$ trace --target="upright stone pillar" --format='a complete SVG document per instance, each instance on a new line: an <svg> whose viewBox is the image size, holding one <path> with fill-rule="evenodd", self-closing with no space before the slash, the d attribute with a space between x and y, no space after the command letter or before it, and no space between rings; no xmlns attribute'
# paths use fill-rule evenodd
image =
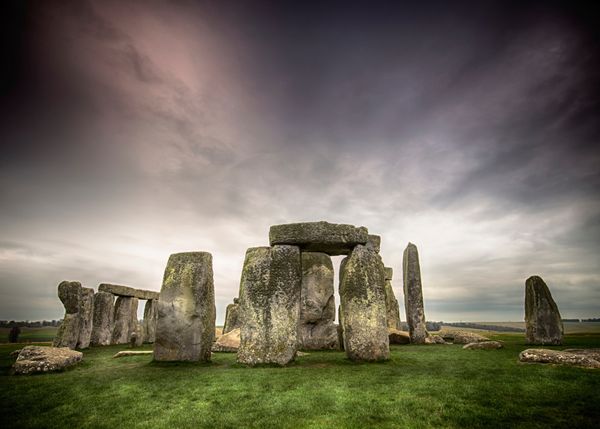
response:
<svg viewBox="0 0 600 429"><path fill-rule="evenodd" d="M563 323L557 306L551 295L549 289L541 277L537 276L532 276L526 280L525 308L526 338L528 344L532 344L543 345L547 344L556 345L561 345L563 340Z"/></svg>
<svg viewBox="0 0 600 429"><path fill-rule="evenodd" d="M428 334L425 320L420 269L418 253L417 247L410 242L404 252L403 259L404 290L405 308L407 321L411 343L416 344L424 344Z"/></svg>
<svg viewBox="0 0 600 429"><path fill-rule="evenodd" d="M334 273L331 257L325 253L313 252L301 252L301 259L302 271L299 334L300 348L309 350L330 349L339 349L337 328L334 323L335 318Z"/></svg>
<svg viewBox="0 0 600 429"><path fill-rule="evenodd" d="M233 304L229 304L226 309L225 321L223 329L223 335L231 331L240 327L240 314L239 301L238 297L233 299Z"/></svg>
<svg viewBox="0 0 600 429"><path fill-rule="evenodd" d="M131 334L135 331L137 320L138 298L119 296L116 301L114 309L114 324L112 338L112 344L127 344L130 342Z"/></svg>
<svg viewBox="0 0 600 429"><path fill-rule="evenodd" d="M80 316L79 331L79 336L77 344L77 348L83 349L88 348L90 344L93 325L93 323L94 290L90 288L81 287L81 299L79 315Z"/></svg>
<svg viewBox="0 0 600 429"><path fill-rule="evenodd" d="M143 331L143 342L151 343L155 342L156 333L157 315L157 300L147 300L144 308Z"/></svg>
<svg viewBox="0 0 600 429"><path fill-rule="evenodd" d="M399 304L394 294L393 288L391 283L393 274L393 269L389 267L385 267L385 293L386 301L387 323L388 328L397 330L401 330L401 323L399 309Z"/></svg>
<svg viewBox="0 0 600 429"><path fill-rule="evenodd" d="M91 339L91 343L93 346L104 345L110 345L112 340L112 334L114 326L114 295L110 293L99 291L94 295L93 318L93 325Z"/></svg>
<svg viewBox="0 0 600 429"><path fill-rule="evenodd" d="M80 321L81 293L82 286L80 282L63 281L58 286L58 295L65 308L65 315L56 335L53 341L53 347L69 347L71 350L76 348L79 338Z"/></svg>
<svg viewBox="0 0 600 429"><path fill-rule="evenodd" d="M246 253L240 287L241 328L239 348L237 358L240 363L251 365L266 363L287 364L295 358L298 342L297 337L300 307L301 283L301 263L299 247L290 245L275 245L271 248L267 247L250 248Z"/></svg>
<svg viewBox="0 0 600 429"><path fill-rule="evenodd" d="M201 361L208 362L211 358L211 349L215 334L215 319L216 315L212 259L212 255L207 252L190 252L174 254L170 256L165 270L163 282L157 306L158 314L154 347L154 360L161 361Z"/></svg>
<svg viewBox="0 0 600 429"><path fill-rule="evenodd" d="M357 245L353 250L344 265L340 287L342 324L343 322L344 348L349 359L356 361L372 361L387 360L389 356L389 341L386 321L385 284L384 266L378 254L367 246Z"/></svg>

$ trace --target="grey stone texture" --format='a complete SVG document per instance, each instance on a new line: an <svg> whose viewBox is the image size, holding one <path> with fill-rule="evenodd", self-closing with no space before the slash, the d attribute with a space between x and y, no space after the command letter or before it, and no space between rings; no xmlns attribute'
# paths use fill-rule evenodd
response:
<svg viewBox="0 0 600 429"><path fill-rule="evenodd" d="M335 324L334 272L331 257L325 253L313 252L301 252L302 278L299 332L299 348L308 350L335 349L339 348L337 328Z"/></svg>
<svg viewBox="0 0 600 429"><path fill-rule="evenodd" d="M297 337L300 312L301 280L301 265L300 250L297 246L283 245L275 245L271 248L265 247L250 248L246 253L240 284L240 297L241 319L240 345L237 357L238 362L249 365L273 363L284 365L295 359L298 343Z"/></svg>
<svg viewBox="0 0 600 429"><path fill-rule="evenodd" d="M142 346L144 341L143 326L143 324L136 320L134 324L134 327L130 336L129 342L131 347L133 348Z"/></svg>
<svg viewBox="0 0 600 429"><path fill-rule="evenodd" d="M236 328L221 336L217 340L212 347L212 352L237 352L239 348L240 342L240 328Z"/></svg>
<svg viewBox="0 0 600 429"><path fill-rule="evenodd" d="M519 354L519 359L521 362L554 364L570 366L576 366L588 368L600 369L600 361L584 353L575 353L564 351L545 349L526 349Z"/></svg>
<svg viewBox="0 0 600 429"><path fill-rule="evenodd" d="M410 337L408 332L403 331L391 328L388 328L388 332L389 340L390 344L409 344L410 342Z"/></svg>
<svg viewBox="0 0 600 429"><path fill-rule="evenodd" d="M349 254L356 244L366 244L368 240L368 230L364 227L356 227L352 225L340 224L333 224L321 221L321 222L294 223L290 224L276 225L270 227L269 237L271 246L281 244L300 246L302 251L322 252L331 255Z"/></svg>
<svg viewBox="0 0 600 429"><path fill-rule="evenodd" d="M53 341L53 347L67 347L71 349L75 349L79 339L80 323L81 291L82 287L80 282L63 281L58 286L58 295L65 308L65 314L62 322Z"/></svg>
<svg viewBox="0 0 600 429"><path fill-rule="evenodd" d="M14 365L15 374L27 374L40 373L61 370L74 365L81 361L83 357L83 353L69 349L68 347L53 347L31 346L25 346L19 353L16 361Z"/></svg>
<svg viewBox="0 0 600 429"><path fill-rule="evenodd" d="M108 292L118 296L128 297L132 297L144 300L157 300L159 297L159 293L154 291L145 290L132 288L127 286L103 283L98 286L98 291Z"/></svg>
<svg viewBox="0 0 600 429"><path fill-rule="evenodd" d="M367 247L372 250L378 253L380 252L381 238L379 235L373 235L369 234L368 236L368 240L366 244Z"/></svg>
<svg viewBox="0 0 600 429"><path fill-rule="evenodd" d="M239 299L234 297L233 303L228 305L226 309L225 321L223 329L223 334L230 332L235 329L240 328L241 324L240 312Z"/></svg>
<svg viewBox="0 0 600 429"><path fill-rule="evenodd" d="M426 329L420 269L418 252L417 247L410 242L404 252L403 259L403 282L406 317L412 344L424 344L428 334Z"/></svg>
<svg viewBox="0 0 600 429"><path fill-rule="evenodd" d="M91 343L93 346L106 345L110 345L112 340L112 334L114 326L114 294L99 291L94 296L93 319L93 325L91 339Z"/></svg>
<svg viewBox="0 0 600 429"><path fill-rule="evenodd" d="M395 296L392 285L392 276L393 272L392 268L385 267L385 291L386 307L387 327L391 329L401 330L401 322L400 318L399 305L398 301Z"/></svg>
<svg viewBox="0 0 600 429"><path fill-rule="evenodd" d="M161 361L211 361L211 348L215 335L215 319L216 315L212 259L212 255L207 252L190 252L174 254L170 256L165 270L164 277L157 308L158 314L154 347L154 360Z"/></svg>
<svg viewBox="0 0 600 429"><path fill-rule="evenodd" d="M137 321L138 298L119 296L116 300L114 308L114 323L111 344L127 344L130 342L130 338L136 327Z"/></svg>
<svg viewBox="0 0 600 429"><path fill-rule="evenodd" d="M81 349L88 348L90 344L93 325L94 294L94 290L90 288L81 287L81 296L79 316L80 317L79 328L79 335L77 344L77 348Z"/></svg>
<svg viewBox="0 0 600 429"><path fill-rule="evenodd" d="M441 333L441 337L445 340L451 342L455 344L466 344L478 342L486 342L491 340L486 337L479 334L467 331L454 330L452 331L445 331Z"/></svg>
<svg viewBox="0 0 600 429"><path fill-rule="evenodd" d="M157 318L158 314L157 309L157 304L158 300L147 300L144 308L143 329L143 342L150 343L155 343Z"/></svg>
<svg viewBox="0 0 600 429"><path fill-rule="evenodd" d="M386 318L384 266L379 255L365 246L357 244L344 264L340 285L341 307L341 321L343 325L344 347L348 358L355 361L376 361L389 359L389 342Z"/></svg>
<svg viewBox="0 0 600 429"><path fill-rule="evenodd" d="M497 341L485 341L481 342L476 342L465 344L462 349L475 350L490 350L503 348L503 344L501 342Z"/></svg>
<svg viewBox="0 0 600 429"><path fill-rule="evenodd" d="M563 338L563 325L558 308L546 284L540 276L532 276L526 280L525 307L526 337L527 344L552 345L558 345L562 344Z"/></svg>

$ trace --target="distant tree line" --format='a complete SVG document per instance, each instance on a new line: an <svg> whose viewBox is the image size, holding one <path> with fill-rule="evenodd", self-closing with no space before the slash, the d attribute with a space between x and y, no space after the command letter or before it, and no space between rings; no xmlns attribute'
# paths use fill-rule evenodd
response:
<svg viewBox="0 0 600 429"><path fill-rule="evenodd" d="M525 328L512 327L496 325L491 325L483 324L468 322L455 322L453 323L444 323L444 325L463 328L467 328L485 330L491 331L512 332L525 332Z"/></svg>
<svg viewBox="0 0 600 429"><path fill-rule="evenodd" d="M50 320L36 321L17 321L11 320L13 321L0 320L0 328L26 327L30 328L53 327L58 327L62 319L60 320L54 320L48 321Z"/></svg>

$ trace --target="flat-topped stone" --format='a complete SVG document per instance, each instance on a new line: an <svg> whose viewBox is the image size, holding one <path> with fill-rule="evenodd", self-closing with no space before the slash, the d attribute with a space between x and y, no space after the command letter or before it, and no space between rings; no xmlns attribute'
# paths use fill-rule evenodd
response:
<svg viewBox="0 0 600 429"><path fill-rule="evenodd" d="M152 291L132 288L127 286L103 283L98 286L98 291L108 292L118 296L128 297L132 297L144 300L159 300L159 292Z"/></svg>
<svg viewBox="0 0 600 429"><path fill-rule="evenodd" d="M285 244L298 246L303 251L322 252L331 255L336 255L349 254L356 245L361 244L366 244L369 239L368 228L344 224L334 224L322 221L320 222L311 222L276 225L270 227L269 236L271 246L279 244Z"/></svg>

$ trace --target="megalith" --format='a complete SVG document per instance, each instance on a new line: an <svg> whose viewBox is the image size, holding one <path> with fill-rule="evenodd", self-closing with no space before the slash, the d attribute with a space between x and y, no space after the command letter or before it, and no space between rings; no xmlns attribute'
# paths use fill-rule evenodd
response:
<svg viewBox="0 0 600 429"><path fill-rule="evenodd" d="M62 322L53 341L53 347L69 347L71 350L76 348L79 338L80 317L79 313L81 304L81 291L82 287L80 282L63 281L58 286L58 295L65 308L65 314Z"/></svg>
<svg viewBox="0 0 600 429"><path fill-rule="evenodd" d="M275 245L271 248L267 247L251 248L247 250L243 267L240 286L240 298L241 320L240 345L237 356L238 362L249 365L269 363L284 365L295 359L298 343L298 327L300 312L301 280L301 265L300 250L297 246L285 245Z"/></svg>
<svg viewBox="0 0 600 429"><path fill-rule="evenodd" d="M543 345L545 344L558 345L562 344L563 338L563 323L557 305L553 299L548 287L541 277L537 276L532 276L526 280L525 307L526 339L528 344L534 344Z"/></svg>
<svg viewBox="0 0 600 429"><path fill-rule="evenodd" d="M142 327L143 337L143 342L152 343L155 341L156 332L157 314L157 300L151 299L153 300L147 300L144 309L144 315Z"/></svg>
<svg viewBox="0 0 600 429"><path fill-rule="evenodd" d="M235 329L240 328L240 316L239 299L234 297L233 303L228 305L226 309L225 321L222 334L225 334Z"/></svg>
<svg viewBox="0 0 600 429"><path fill-rule="evenodd" d="M380 257L374 250L362 245L357 245L344 263L340 286L341 308L341 315L343 327L344 347L348 358L355 361L372 361L387 360L389 356L389 340L386 320L385 281L384 266Z"/></svg>
<svg viewBox="0 0 600 429"><path fill-rule="evenodd" d="M114 324L114 295L110 293L99 291L94 295L93 318L93 325L91 339L91 343L93 346L102 345L110 345L112 340L112 335Z"/></svg>
<svg viewBox="0 0 600 429"><path fill-rule="evenodd" d="M189 252L185 253L172 254L169 258L164 275L163 282L157 307L158 314L153 356L156 361L199 361L208 362L211 358L211 349L215 334L215 319L216 315L212 259L212 255L207 252Z"/></svg>
<svg viewBox="0 0 600 429"><path fill-rule="evenodd" d="M337 328L334 323L335 318L334 273L331 257L325 253L313 252L301 252L302 277L301 284L301 297L299 331L299 348L312 350L327 349L339 349Z"/></svg>
<svg viewBox="0 0 600 429"><path fill-rule="evenodd" d="M423 300L422 287L419 260L417 247L413 244L409 243L403 254L403 281L405 305L405 310L411 343L416 344L424 344L428 334L426 328Z"/></svg>
<svg viewBox="0 0 600 429"><path fill-rule="evenodd" d="M116 301L114 308L114 323L111 344L129 344L131 335L134 331L137 323L138 298L119 296Z"/></svg>
<svg viewBox="0 0 600 429"><path fill-rule="evenodd" d="M77 348L83 349L88 348L90 344L93 325L93 323L94 290L90 288L81 287L81 298L79 315L80 319L79 328L79 335L77 344Z"/></svg>
<svg viewBox="0 0 600 429"><path fill-rule="evenodd" d="M385 295L386 303L387 323L387 327L391 329L397 330L401 330L401 323L399 309L399 305L398 301L395 296L393 289L392 284L393 269L389 267L385 267Z"/></svg>
<svg viewBox="0 0 600 429"><path fill-rule="evenodd" d="M368 236L368 240L366 244L366 245L369 249L374 251L378 254L380 252L381 238L379 235L375 235L369 234Z"/></svg>

